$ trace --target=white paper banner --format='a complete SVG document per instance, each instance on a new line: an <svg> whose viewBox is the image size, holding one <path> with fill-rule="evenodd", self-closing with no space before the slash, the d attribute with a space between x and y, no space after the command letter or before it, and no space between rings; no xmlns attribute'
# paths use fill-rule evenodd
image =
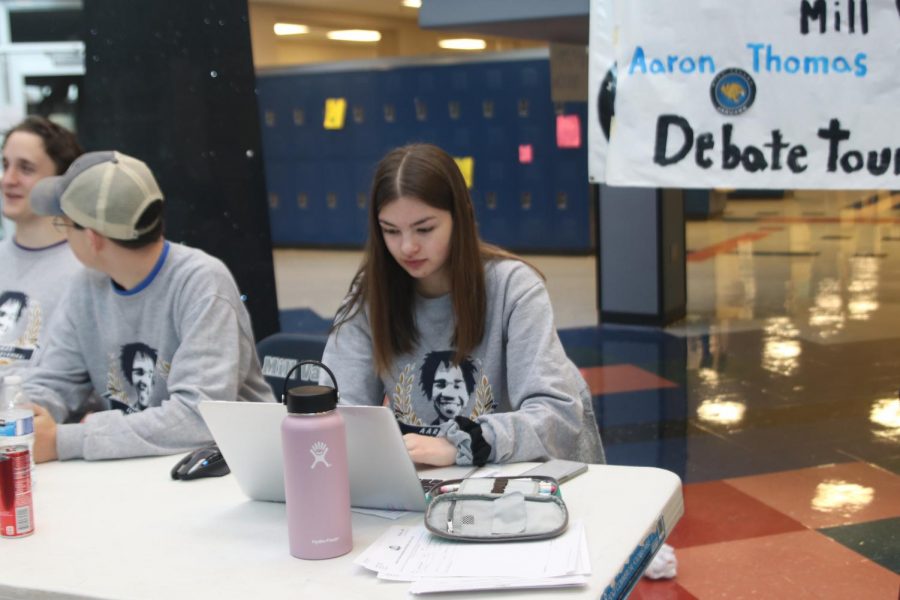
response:
<svg viewBox="0 0 900 600"><path fill-rule="evenodd" d="M608 149L609 130L615 91L615 57L613 43L613 0L591 0L590 9L588 101L588 169L590 181L594 183L604 182Z"/></svg>
<svg viewBox="0 0 900 600"><path fill-rule="evenodd" d="M617 74L615 112L605 176L610 184L634 186L841 189L900 189L900 0L756 0L741 3L718 0L615 0Z"/></svg>

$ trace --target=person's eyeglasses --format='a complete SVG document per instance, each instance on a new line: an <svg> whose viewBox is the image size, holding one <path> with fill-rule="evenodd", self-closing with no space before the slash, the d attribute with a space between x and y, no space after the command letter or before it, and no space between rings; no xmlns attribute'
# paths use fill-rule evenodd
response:
<svg viewBox="0 0 900 600"><path fill-rule="evenodd" d="M55 216L57 217L53 217L52 222L53 227L60 233L65 233L68 228L78 229L77 225L60 216Z"/></svg>

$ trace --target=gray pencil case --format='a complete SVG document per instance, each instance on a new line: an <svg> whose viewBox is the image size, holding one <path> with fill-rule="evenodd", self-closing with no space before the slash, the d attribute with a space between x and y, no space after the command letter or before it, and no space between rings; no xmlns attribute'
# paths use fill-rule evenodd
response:
<svg viewBox="0 0 900 600"><path fill-rule="evenodd" d="M566 530L568 523L568 511L559 491L559 485L554 478L541 476L474 478L444 481L432 488L428 494L428 503L424 517L426 528L433 534L447 539L484 542L537 540L555 537Z"/></svg>

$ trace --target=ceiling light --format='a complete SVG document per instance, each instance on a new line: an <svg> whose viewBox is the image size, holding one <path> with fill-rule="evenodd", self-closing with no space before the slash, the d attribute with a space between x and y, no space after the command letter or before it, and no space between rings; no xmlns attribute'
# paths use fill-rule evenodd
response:
<svg viewBox="0 0 900 600"><path fill-rule="evenodd" d="M405 7L412 8L421 8L422 3L421 0L403 0L401 4Z"/></svg>
<svg viewBox="0 0 900 600"><path fill-rule="evenodd" d="M462 38L458 38L456 39L444 39L439 41L438 44L441 48L455 50L482 50L486 48L486 43L484 39Z"/></svg>
<svg viewBox="0 0 900 600"><path fill-rule="evenodd" d="M326 34L328 39L340 41L361 42L377 42L381 39L381 35L379 31L354 29L355 30L340 30L330 31Z"/></svg>
<svg viewBox="0 0 900 600"><path fill-rule="evenodd" d="M280 36L304 34L309 33L309 27L301 24L287 23L279 23L274 24L274 30L275 34Z"/></svg>

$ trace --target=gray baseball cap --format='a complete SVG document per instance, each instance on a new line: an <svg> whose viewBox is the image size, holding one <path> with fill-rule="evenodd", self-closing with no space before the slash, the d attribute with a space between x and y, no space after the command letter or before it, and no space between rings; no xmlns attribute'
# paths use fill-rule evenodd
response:
<svg viewBox="0 0 900 600"><path fill-rule="evenodd" d="M163 196L151 171L144 162L116 151L98 151L84 154L74 161L63 175L44 178L33 187L30 196L31 207L35 213L48 216L65 215L80 226L94 230L109 238L117 240L134 240L157 226L157 221L139 229L136 223L150 204L157 200L163 201Z"/></svg>

